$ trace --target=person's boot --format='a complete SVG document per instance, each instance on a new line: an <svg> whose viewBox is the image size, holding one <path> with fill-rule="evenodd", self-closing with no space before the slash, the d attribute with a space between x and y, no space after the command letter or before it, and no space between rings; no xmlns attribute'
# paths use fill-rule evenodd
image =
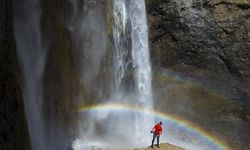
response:
<svg viewBox="0 0 250 150"><path fill-rule="evenodd" d="M155 145L159 148L160 148L159 145L160 144Z"/></svg>
<svg viewBox="0 0 250 150"><path fill-rule="evenodd" d="M149 146L152 148L153 148L153 145Z"/></svg>

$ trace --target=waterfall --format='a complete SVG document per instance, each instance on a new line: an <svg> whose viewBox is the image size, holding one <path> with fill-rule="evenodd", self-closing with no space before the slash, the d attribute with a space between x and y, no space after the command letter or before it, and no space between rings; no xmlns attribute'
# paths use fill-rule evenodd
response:
<svg viewBox="0 0 250 150"><path fill-rule="evenodd" d="M123 86L122 81L126 78L125 73L127 71L131 71L129 65L131 62L133 68L135 85L135 89L137 93L138 104L144 107L148 108L152 108L152 100L151 77L151 67L149 55L148 38L147 21L146 19L145 4L144 0L135 0L131 1L121 0L114 0L114 24L113 31L114 45L114 49L115 57L114 55L115 75L115 88L116 93L120 93L124 92L121 87Z"/></svg>
<svg viewBox="0 0 250 150"><path fill-rule="evenodd" d="M107 40L104 9L102 2L98 0L79 3L76 1L69 0L72 11L72 16L66 24L69 30L72 44L76 53L80 54L77 58L78 62L81 79L79 85L91 92L88 92L79 90L80 95L85 92L98 103L113 103L122 105L125 104L132 105L139 108L145 112L149 111L153 108L151 82L151 69L149 53L147 24L144 0L113 0L113 50L112 62L112 66L108 69L113 70L109 78L115 77L111 82L109 98L103 98L104 88L109 86L102 87L99 81L103 71L103 61L108 54L106 49L108 40ZM20 1L14 0L14 29L19 62L23 73L23 94L25 106L25 111L27 118L30 137L32 144L32 149L37 150L45 150L56 149L55 141L52 136L49 122L45 123L43 106L45 101L43 96L44 92L44 87L43 80L46 62L46 56L48 48L42 41L44 40L41 35L41 11L40 0L30 0ZM112 111L104 112L88 112L88 114L83 114L84 118L79 118L79 136L82 142L99 142L106 146L132 146L145 144L150 142L148 134L153 122L153 118L148 118L137 113L122 112L116 113ZM114 133L114 126L120 128ZM84 7L76 7L81 4Z"/></svg>
<svg viewBox="0 0 250 150"><path fill-rule="evenodd" d="M135 69L136 88L138 92L138 96L140 104L141 104L146 108L152 108L152 98L151 77L151 67L149 54L148 37L148 31L145 8L145 4L144 0L132 0L130 6L131 4L131 12L130 16L132 27L132 32L131 36L132 40L132 50L133 66Z"/></svg>
<svg viewBox="0 0 250 150"><path fill-rule="evenodd" d="M122 81L124 77L126 68L127 68L126 61L125 59L128 55L128 43L127 45L129 38L127 34L126 36L126 29L127 21L128 21L126 9L126 5L124 0L117 0L112 3L114 3L113 5L114 23L113 28L114 48L114 64L115 76L114 74L115 80L115 85L114 94L116 95L115 98L117 99L121 99L118 97L122 96L120 95L122 92Z"/></svg>
<svg viewBox="0 0 250 150"><path fill-rule="evenodd" d="M136 84L135 84L138 96L137 100L139 104L140 105L138 106L143 108L145 112L149 112L152 110L153 106L152 94L151 81L151 67L149 54L148 37L148 31L146 15L145 4L144 0L132 0L130 5L131 7L130 17L132 26L132 32L131 36L132 40L132 54L133 66L135 69L135 78ZM136 131L138 137L136 138L141 138L141 136L145 136L145 129L150 130L150 126L153 122L153 118L147 118L147 116L141 116L135 121Z"/></svg>
<svg viewBox="0 0 250 150"><path fill-rule="evenodd" d="M162 113L153 111L153 97L151 81L152 76L148 40L148 31L145 4L145 0L68 0L64 1L36 0L12 0L13 18L13 27L16 44L17 55L22 75L22 88L25 111L31 143L33 150L61 150L72 149L76 150L97 149L112 149L145 147L151 143L151 129L154 124L154 119L163 121L165 133L161 136L161 141L181 145L187 149L222 149L228 146L198 126L173 114ZM179 14L185 18L195 18L199 12L197 7L193 8L194 3L201 7L201 0L182 0L176 3L189 9ZM224 97L212 94L219 97L224 102ZM202 93L208 90L202 87ZM197 19L190 20L197 24ZM12 41L12 35L8 35L10 39ZM179 83L184 84L184 80Z"/></svg>
<svg viewBox="0 0 250 150"><path fill-rule="evenodd" d="M42 150L46 149L44 133L44 122L42 114L42 109L43 99L42 95L43 91L42 84L42 80L46 56L46 52L43 46L42 47L40 28L40 21L41 15L40 0L30 0L25 1L13 0L14 8L14 31L19 62L21 66L23 79L23 94L25 109L28 125L29 132L32 146L32 149L37 150Z"/></svg>
<svg viewBox="0 0 250 150"><path fill-rule="evenodd" d="M125 77L126 71L131 71L129 64L131 63L132 67L134 84L134 97L129 99L133 99L132 105L136 105L136 106L144 109L144 111L150 111L153 107L152 97L151 80L151 67L149 54L148 37L147 22L146 15L145 4L144 0L133 0L129 1L125 0L113 0L114 14L114 21L113 34L115 49L115 60L114 58L115 70L116 92L119 95L124 92L121 87L123 86L122 81ZM147 125L154 121L148 118L137 115L134 121L135 132L136 134L135 138L138 139L145 134L145 129L151 128ZM126 99L123 97L119 97L120 102L126 102ZM133 93L125 93L130 95ZM127 84L124 86L128 86Z"/></svg>
<svg viewBox="0 0 250 150"><path fill-rule="evenodd" d="M129 105L137 107L145 113L152 111L153 105L151 83L151 67L149 53L147 23L145 5L144 0L113 0L113 56L112 73L115 80L111 80L111 96L109 100L105 99L101 102L102 104ZM114 112L111 110L104 111L89 111L80 122L79 128L82 128L79 139L76 140L73 145L74 149L83 149L83 145L88 146L95 145L93 146L108 147L129 147L146 145L150 143L151 138L149 134L148 134L154 122L153 118L146 115L141 115L140 113L122 112L124 111ZM84 118L88 120L88 123L84 122ZM117 128L114 133L114 127Z"/></svg>

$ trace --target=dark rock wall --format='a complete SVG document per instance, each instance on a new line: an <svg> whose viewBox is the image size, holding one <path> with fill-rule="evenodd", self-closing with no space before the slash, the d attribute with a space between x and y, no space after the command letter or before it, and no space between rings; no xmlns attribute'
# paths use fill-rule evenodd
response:
<svg viewBox="0 0 250 150"><path fill-rule="evenodd" d="M229 95L234 99L243 102L249 107L250 90L250 32L250 2L244 1L231 1L227 2L223 1L197 1L190 2L190 0L186 1L151 1L147 1L151 34L152 48L152 57L154 66L164 68L177 68L185 73L190 71L192 75L201 77L211 81L218 80L217 85L222 83L222 85L218 87L223 89L223 85L229 86L231 90ZM192 70L202 70L205 72L199 74L192 72ZM184 4L189 2L191 4Z"/></svg>
<svg viewBox="0 0 250 150"><path fill-rule="evenodd" d="M0 98L1 96L0 105L0 150L30 150L30 145L27 127L26 120L24 112L24 106L22 96L21 86L20 69L18 65L15 47L15 42L13 34L12 25L12 12L11 1L0 0L0 69Z"/></svg>
<svg viewBox="0 0 250 150"><path fill-rule="evenodd" d="M154 75L153 81L156 101L167 102L162 106L155 106L156 108L183 116L203 126L212 132L221 134L227 137L231 137L230 142L234 143L236 149L248 149L250 144L248 143L250 136L243 133L250 130L250 1L246 0L146 0L147 4L148 19L150 32L151 52Z"/></svg>

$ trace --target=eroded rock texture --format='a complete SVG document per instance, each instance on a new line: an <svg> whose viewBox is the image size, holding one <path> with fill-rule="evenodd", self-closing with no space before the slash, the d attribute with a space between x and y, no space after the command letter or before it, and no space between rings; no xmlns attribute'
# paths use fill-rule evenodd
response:
<svg viewBox="0 0 250 150"><path fill-rule="evenodd" d="M202 125L207 127L209 131L222 134L226 137L230 136L230 142L237 143L236 149L249 149L249 137L245 132L250 130L250 56L250 0L155 0L147 0L148 23L149 21L152 60L154 68L154 83L155 97L156 101L165 100L167 104L164 106L154 106L161 109L184 116Z"/></svg>

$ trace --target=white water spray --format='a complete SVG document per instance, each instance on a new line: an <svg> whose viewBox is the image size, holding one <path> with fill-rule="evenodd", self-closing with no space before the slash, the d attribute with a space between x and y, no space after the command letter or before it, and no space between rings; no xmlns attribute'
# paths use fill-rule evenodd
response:
<svg viewBox="0 0 250 150"><path fill-rule="evenodd" d="M131 7L130 17L132 24L132 32L131 36L132 40L132 49L133 67L135 68L136 88L138 92L139 100L139 102L146 108L150 108L151 110L153 103L152 98L151 77L151 67L149 54L148 39L148 31L145 8L145 4L144 0L132 0L130 5Z"/></svg>
<svg viewBox="0 0 250 150"><path fill-rule="evenodd" d="M115 49L115 60L114 58L116 88L115 92L119 97L116 96L117 101L121 103L131 103L143 109L147 112L151 111L153 107L152 97L151 80L151 67L149 55L148 38L147 21L146 17L145 4L144 0L133 0L129 1L123 0L113 0L114 14L114 21L113 34ZM149 125L153 124L153 120L142 116L136 115L133 123L135 135L134 137L138 142L138 139L144 139L146 130L149 130ZM132 65L134 85L134 93L125 93L124 92L121 87L124 86L122 81L126 79L125 72L132 70L128 67L130 62ZM126 94L130 95L134 94L133 101L127 101L125 97Z"/></svg>
<svg viewBox="0 0 250 150"><path fill-rule="evenodd" d="M148 37L148 31L146 15L145 4L144 0L132 0L130 6L130 16L132 27L132 32L131 36L132 40L132 54L133 66L135 69L135 78L136 84L135 84L138 96L138 98L137 103L140 105L138 106L143 108L145 112L149 112L152 110L153 106L152 94L151 79L151 67L149 54ZM152 118L147 118L147 116L143 116L142 118L137 118L135 123L137 134L137 138L141 139L143 137L141 136L146 136L145 132L149 131L150 127L153 122ZM147 141L150 141L149 140L147 137ZM146 141L142 141L142 142L146 142Z"/></svg>
<svg viewBox="0 0 250 150"><path fill-rule="evenodd" d="M151 67L149 53L147 23L145 5L144 0L113 0L113 15L114 19L113 26L113 39L114 47L113 51L114 55L113 57L114 75L114 87L111 91L111 99L105 103L128 104L138 107L146 113L152 111L153 105L151 83ZM88 118L88 125L81 124L79 128L83 128L87 131L82 131L81 136L74 144L75 149L80 149L84 145L87 147L92 145L104 148L107 147L127 147L144 146L150 144L151 138L149 132L154 122L153 118L146 115L125 112L115 113L112 111L100 112L91 112L83 117Z"/></svg>
<svg viewBox="0 0 250 150"><path fill-rule="evenodd" d="M127 46L128 40L129 40L127 35L126 34L126 26L128 19L127 17L126 4L124 0L116 0L113 2L113 6L114 22L113 28L114 48L114 56L115 76L115 89L114 94L116 95L115 97L116 99L120 99L122 88L122 81L124 77L126 68L127 68L126 60L125 60L128 55L128 44Z"/></svg>

